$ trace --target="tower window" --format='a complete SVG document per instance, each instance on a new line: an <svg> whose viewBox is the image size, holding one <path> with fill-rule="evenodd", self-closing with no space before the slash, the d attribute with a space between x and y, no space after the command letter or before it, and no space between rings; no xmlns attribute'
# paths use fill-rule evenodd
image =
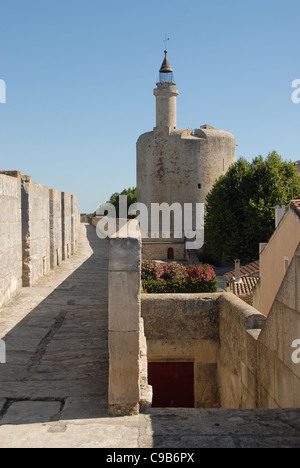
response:
<svg viewBox="0 0 300 468"><path fill-rule="evenodd" d="M202 188L202 184L198 184L198 189L201 189Z"/></svg>

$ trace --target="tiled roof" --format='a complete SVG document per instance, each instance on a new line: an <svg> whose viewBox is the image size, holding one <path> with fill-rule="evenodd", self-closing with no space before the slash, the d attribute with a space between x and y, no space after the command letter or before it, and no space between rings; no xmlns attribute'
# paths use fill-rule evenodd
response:
<svg viewBox="0 0 300 468"><path fill-rule="evenodd" d="M241 266L240 273L241 278L245 277L249 277L257 275L259 275L259 261L257 261L242 267ZM231 271L227 273L224 276L231 278L235 278L235 271Z"/></svg>
<svg viewBox="0 0 300 468"><path fill-rule="evenodd" d="M300 200L292 200L290 204L290 207L298 216L300 219Z"/></svg>
<svg viewBox="0 0 300 468"><path fill-rule="evenodd" d="M232 288L233 286L233 293L238 296L239 296L251 293L255 287L259 280L259 278L244 277L243 279L242 277L242 283L233 283Z"/></svg>

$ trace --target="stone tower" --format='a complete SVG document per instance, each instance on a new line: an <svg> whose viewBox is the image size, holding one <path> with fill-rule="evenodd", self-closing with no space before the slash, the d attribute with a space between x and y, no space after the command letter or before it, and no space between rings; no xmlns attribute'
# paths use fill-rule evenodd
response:
<svg viewBox="0 0 300 468"><path fill-rule="evenodd" d="M137 201L147 206L149 215L149 227L151 223L151 204L155 203L171 205L178 202L182 207L187 203L192 203L195 207L196 203L204 203L217 178L226 172L231 164L236 163L236 140L231 133L216 129L208 125L204 125L195 130L189 129L177 129L177 98L179 92L174 81L173 72L165 50L165 57L159 72L159 79L154 92L156 99L156 126L153 131L141 135L137 142ZM162 232L157 239L143 239L143 257L164 260L173 256L176 260L186 259L185 239L176 240L172 234L168 239L163 237Z"/></svg>

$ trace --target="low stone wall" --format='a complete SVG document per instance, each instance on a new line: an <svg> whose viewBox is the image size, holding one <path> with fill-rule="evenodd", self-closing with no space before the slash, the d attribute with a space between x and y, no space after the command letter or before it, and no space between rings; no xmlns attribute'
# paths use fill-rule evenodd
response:
<svg viewBox="0 0 300 468"><path fill-rule="evenodd" d="M220 406L219 399L217 377L217 369L219 342L219 315L218 304L219 294L166 294L150 295L142 294L142 315L144 322L148 353L148 361L152 362L181 361L187 361L194 362L194 392L196 408L215 408Z"/></svg>
<svg viewBox="0 0 300 468"><path fill-rule="evenodd" d="M0 172L0 301L0 306L12 298L22 286L27 287L34 285L39 278L49 272L51 268L55 268L62 260L75 252L77 248L78 230L80 219L76 197L53 190L32 181L30 176L23 176L17 171Z"/></svg>
<svg viewBox="0 0 300 468"><path fill-rule="evenodd" d="M300 293L296 287L300 280L300 245L268 318L230 293L189 295L142 295L142 316L144 320L149 362L186 361L194 363L195 408L209 408L218 407L232 409L279 408L300 407L300 363L293 362L292 353L300 360ZM298 339L298 350L291 345Z"/></svg>
<svg viewBox="0 0 300 468"><path fill-rule="evenodd" d="M249 408L257 408L256 388L257 386L257 352L258 348L257 341L260 332L265 323L266 318L255 309L230 293L223 293L219 299L219 329L220 345L218 359L218 381L220 397L220 404L222 408L230 408L234 409Z"/></svg>
<svg viewBox="0 0 300 468"><path fill-rule="evenodd" d="M300 407L300 286L300 242L293 258L272 307L265 326L259 336L257 353L258 373L257 399L259 407L278 408L290 408Z"/></svg>
<svg viewBox="0 0 300 468"><path fill-rule="evenodd" d="M140 285L141 279L141 241L139 230L134 229L135 235L131 231L131 237L127 237L127 228L124 233L120 232L115 233L116 237L110 239L109 255L108 298L109 334L109 390L108 394L109 414L114 415L131 415L138 414L141 406L145 406L151 402L151 392L148 387L147 370L147 348L141 314ZM138 225L133 220L134 228Z"/></svg>

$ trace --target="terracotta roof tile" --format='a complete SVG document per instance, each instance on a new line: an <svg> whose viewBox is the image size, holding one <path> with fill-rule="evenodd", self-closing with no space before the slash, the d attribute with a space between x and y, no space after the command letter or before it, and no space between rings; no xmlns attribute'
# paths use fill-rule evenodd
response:
<svg viewBox="0 0 300 468"><path fill-rule="evenodd" d="M241 267L240 272L241 278L244 277L248 277L252 276L259 275L259 261L256 261L245 266ZM235 278L235 272L234 270L223 275L227 277Z"/></svg>
<svg viewBox="0 0 300 468"><path fill-rule="evenodd" d="M290 204L290 208L299 216L300 219L300 200L292 200Z"/></svg>
<svg viewBox="0 0 300 468"><path fill-rule="evenodd" d="M259 280L259 278L253 278L245 277L243 278L242 279L242 283L234 283L233 286L233 293L238 296L239 296L251 293L254 289Z"/></svg>

